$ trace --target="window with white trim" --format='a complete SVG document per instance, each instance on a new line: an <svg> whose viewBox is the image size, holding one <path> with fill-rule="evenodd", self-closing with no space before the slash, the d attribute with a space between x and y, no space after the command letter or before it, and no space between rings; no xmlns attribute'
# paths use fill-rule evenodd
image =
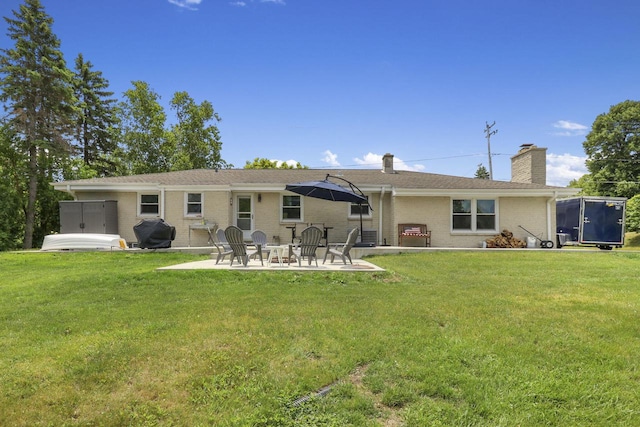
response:
<svg viewBox="0 0 640 427"><path fill-rule="evenodd" d="M203 210L203 193L185 193L185 216L190 216L201 217Z"/></svg>
<svg viewBox="0 0 640 427"><path fill-rule="evenodd" d="M159 216L159 194L139 194L139 216Z"/></svg>
<svg viewBox="0 0 640 427"><path fill-rule="evenodd" d="M362 213L362 217L371 217L370 207L368 203L360 204L355 203L351 203L349 209L349 218L359 218ZM368 202L368 196L364 196L367 198Z"/></svg>
<svg viewBox="0 0 640 427"><path fill-rule="evenodd" d="M282 202L281 213L281 220L284 222L298 222L302 220L302 197L298 195L282 195L281 202Z"/></svg>
<svg viewBox="0 0 640 427"><path fill-rule="evenodd" d="M452 227L453 231L465 231L478 232L495 231L497 224L496 211L497 201L493 199L452 199Z"/></svg>

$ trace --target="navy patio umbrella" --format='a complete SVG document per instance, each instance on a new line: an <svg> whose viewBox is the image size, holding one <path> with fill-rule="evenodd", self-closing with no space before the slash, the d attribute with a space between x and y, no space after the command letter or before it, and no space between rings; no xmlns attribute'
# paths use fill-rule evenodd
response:
<svg viewBox="0 0 640 427"><path fill-rule="evenodd" d="M285 189L301 195L311 197L332 201L338 201L354 203L359 205L360 219L360 233L362 233L362 205L367 205L372 210L367 198L356 185L345 179L327 174L324 180L320 181L310 181L286 185ZM330 178L341 180L347 184L348 188L340 185L334 182L329 181Z"/></svg>

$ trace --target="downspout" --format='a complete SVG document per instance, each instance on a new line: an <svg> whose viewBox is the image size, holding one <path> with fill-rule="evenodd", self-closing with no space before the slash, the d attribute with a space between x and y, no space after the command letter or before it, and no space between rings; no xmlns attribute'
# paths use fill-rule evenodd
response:
<svg viewBox="0 0 640 427"><path fill-rule="evenodd" d="M547 200L546 210L547 222L547 232L548 240L555 241L555 237L554 239L555 233L551 227L551 220L552 222L551 213L552 204L553 202L554 204L558 197L557 192L558 191L554 191L553 196Z"/></svg>
<svg viewBox="0 0 640 427"><path fill-rule="evenodd" d="M227 223L229 224L236 225L236 224L234 220L234 213L233 209L234 209L233 191L229 188L228 193L229 202L227 210Z"/></svg>
<svg viewBox="0 0 640 427"><path fill-rule="evenodd" d="M386 187L382 186L380 191L379 206L379 219L378 230L381 230L378 234L378 245L382 245L383 243L383 238L382 234L383 226L383 199L385 192L385 188Z"/></svg>
<svg viewBox="0 0 640 427"><path fill-rule="evenodd" d="M72 190L71 189L71 185L69 184L67 184L65 192L71 195L74 199L75 200L77 200L77 197L74 191Z"/></svg>
<svg viewBox="0 0 640 427"><path fill-rule="evenodd" d="M167 219L165 217L165 187L162 187L161 190L161 213L160 217L163 219Z"/></svg>

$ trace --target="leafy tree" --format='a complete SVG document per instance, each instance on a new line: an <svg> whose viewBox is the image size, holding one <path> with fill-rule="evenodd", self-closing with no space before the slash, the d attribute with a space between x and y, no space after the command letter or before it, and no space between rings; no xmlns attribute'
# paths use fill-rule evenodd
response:
<svg viewBox="0 0 640 427"><path fill-rule="evenodd" d="M626 221L625 225L626 231L636 232L640 232L640 194L637 194L627 201L626 208Z"/></svg>
<svg viewBox="0 0 640 427"><path fill-rule="evenodd" d="M0 101L4 102L8 112L7 124L15 135L15 149L24 154L27 162L27 199L25 211L24 248L33 248L34 231L36 227L39 181L50 172L45 170L58 159L69 155L70 149L68 138L72 133L75 101L72 84L73 74L67 67L60 48L60 42L51 29L53 19L47 15L39 0L26 0L17 11L12 11L15 19L5 18L8 25L8 36L16 43L12 49L2 49L0 59Z"/></svg>
<svg viewBox="0 0 640 427"><path fill-rule="evenodd" d="M176 111L177 123L171 129L172 144L174 148L174 154L171 158L171 170L201 169L205 168L214 169L229 167L220 156L222 144L219 131L215 123L220 122L220 118L209 101L203 101L199 106L187 92L175 92L171 102L171 108Z"/></svg>
<svg viewBox="0 0 640 427"><path fill-rule="evenodd" d="M96 176L106 176L114 174L115 166L109 156L118 147L114 128L118 122L115 112L115 106L116 100L112 98L114 92L108 91L109 84L100 71L94 71L91 62L85 61L82 54L79 54L75 61L75 69L74 88L79 104L75 138L81 152L81 156L85 164L97 172Z"/></svg>
<svg viewBox="0 0 640 427"><path fill-rule="evenodd" d="M627 100L611 107L608 113L600 114L594 122L591 130L583 144L587 158L586 164L592 178L595 192L600 195L620 196L630 198L640 192L640 101Z"/></svg>
<svg viewBox="0 0 640 427"><path fill-rule="evenodd" d="M120 115L124 154L127 167L129 173L140 174L170 171L169 164L170 158L173 154L171 148L172 144L168 141L165 127L166 115L163 108L159 103L160 96L151 89L147 83L142 81L132 81L134 87L124 93L125 100L120 103Z"/></svg>
<svg viewBox="0 0 640 427"><path fill-rule="evenodd" d="M489 172L483 164L479 164L474 176L475 178L482 179L490 179L490 175Z"/></svg>
<svg viewBox="0 0 640 427"><path fill-rule="evenodd" d="M125 92L125 100L121 102L119 111L123 144L122 148L129 173L140 174L199 168L222 168L231 167L219 156L222 144L217 126L210 121L219 122L220 118L209 101L205 101L198 105L186 92L176 92L171 102L171 108L176 111L177 123L169 130L165 129L166 114L159 102L160 96L152 90L146 82L133 81L134 88Z"/></svg>
<svg viewBox="0 0 640 427"><path fill-rule="evenodd" d="M17 149L18 143L13 131L5 125L0 128L0 225L0 250L14 250L19 248L22 244L25 222L22 195L26 192L25 181L27 162L22 152Z"/></svg>
<svg viewBox="0 0 640 427"><path fill-rule="evenodd" d="M582 195L598 195L597 190L592 177L591 174L585 174L579 178L570 181L568 187L575 188L579 188L582 190L577 194Z"/></svg>
<svg viewBox="0 0 640 427"><path fill-rule="evenodd" d="M252 162L246 161L244 169L308 169L308 166L302 166L299 161L295 165L291 165L285 162L281 162L274 160L270 160L266 158L256 158Z"/></svg>

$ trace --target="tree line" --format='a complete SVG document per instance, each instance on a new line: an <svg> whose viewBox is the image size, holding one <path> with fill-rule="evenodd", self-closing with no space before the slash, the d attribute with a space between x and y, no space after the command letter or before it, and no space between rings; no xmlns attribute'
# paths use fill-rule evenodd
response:
<svg viewBox="0 0 640 427"><path fill-rule="evenodd" d="M175 124L167 127L167 115L160 103L160 97L146 82L134 80L119 102L109 88L109 81L79 52L72 68L68 67L60 48L61 42L52 29L53 19L46 12L40 0L27 0L9 17L4 17L8 25L7 34L14 46L0 51L0 97L4 110L0 123L0 250L37 247L45 236L58 230L59 222L58 201L68 196L51 189L50 183L54 181L195 169L233 167L221 158L222 141L217 124L222 120L209 101L198 103L186 92L175 92L169 105L175 116Z"/></svg>

